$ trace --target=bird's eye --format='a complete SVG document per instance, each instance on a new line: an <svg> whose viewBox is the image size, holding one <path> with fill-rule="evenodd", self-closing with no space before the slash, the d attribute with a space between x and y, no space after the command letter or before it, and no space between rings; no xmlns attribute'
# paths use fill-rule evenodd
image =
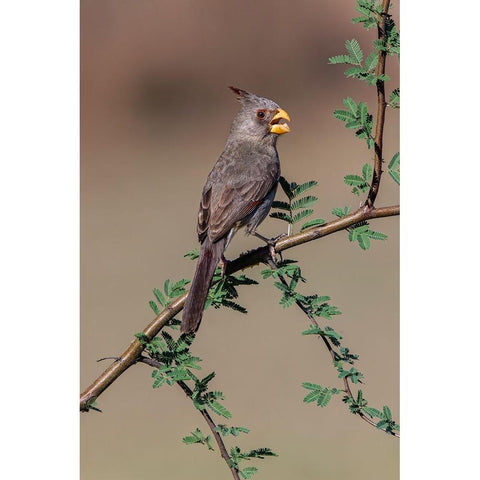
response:
<svg viewBox="0 0 480 480"><path fill-rule="evenodd" d="M258 117L256 118L263 119L265 116L265 112L263 110L259 110L261 111L258 111L256 115Z"/></svg>

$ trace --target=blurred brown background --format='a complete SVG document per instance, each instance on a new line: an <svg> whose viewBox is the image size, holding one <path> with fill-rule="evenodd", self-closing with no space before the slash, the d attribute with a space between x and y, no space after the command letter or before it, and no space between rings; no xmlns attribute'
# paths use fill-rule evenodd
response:
<svg viewBox="0 0 480 480"><path fill-rule="evenodd" d="M220 153L238 105L226 86L234 85L275 100L290 113L292 132L278 140L283 175L291 181L318 180L316 216L330 220L333 206L358 206L359 200L342 181L346 173L358 173L373 154L331 114L345 96L367 101L371 112L375 112L375 89L344 77L342 66L327 66L327 57L343 53L345 39L357 38L366 52L376 34L351 23L355 1L245 1L81 0L81 389L86 388L109 364L96 359L122 353L133 337L154 317L148 305L152 287L162 287L165 279L191 278L195 264L182 256L196 246L195 224L199 197L206 176ZM317 340L299 335L308 325L302 313L294 308L283 310L278 304L279 294L270 281L263 281L259 287L242 287L240 303L249 309L249 315L223 310L207 311L192 352L203 359L203 373L216 372L212 385L226 394L225 406L234 414L229 424L247 426L252 433L225 442L247 449L268 446L281 456L250 463L260 468L257 479L398 479L399 442L352 416L338 397L326 408L303 404L303 380L342 388L327 352ZM226 479L231 474L219 456L202 446L185 446L180 439L197 427L207 431L201 417L177 386L152 390L149 368L141 365L131 368L98 399L102 412L81 415L81 479ZM308 282L302 291L330 295L343 314L329 323L344 336L346 346L361 356L357 366L365 375L364 394L372 407L388 404L398 420L399 294L398 217L372 221L372 227L389 235L387 242L374 242L367 253L349 242L345 231L292 250L286 256L299 260ZM398 111L388 111L384 153L387 162L398 149ZM398 188L386 173L377 202L378 206L398 203ZM226 252L229 259L260 243L239 233ZM284 230L283 222L267 218L260 231L269 236ZM387 69L392 79L388 91L398 86L398 60L389 57ZM245 273L259 280L259 267ZM398 1L392 13L398 18Z"/></svg>

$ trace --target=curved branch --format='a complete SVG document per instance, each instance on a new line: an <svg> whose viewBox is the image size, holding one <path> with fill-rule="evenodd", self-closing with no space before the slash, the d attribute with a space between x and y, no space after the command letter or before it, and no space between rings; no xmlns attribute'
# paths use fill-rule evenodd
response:
<svg viewBox="0 0 480 480"><path fill-rule="evenodd" d="M311 313L300 300L296 300L295 303L310 320L316 327L321 328L315 317ZM332 360L335 364L336 359L336 355L334 350L328 338L323 334L319 334L318 338L322 339L328 351L332 358ZM348 377L344 377L343 380L345 390L344 391L353 401L355 398L351 389L351 386ZM364 421L377 428L378 428L375 422L370 418L361 410L357 413ZM283 276L279 274L278 277L284 286L288 287L288 283ZM269 264L272 269L276 269L277 267L270 259ZM399 438L400 436L398 433L394 432L391 434Z"/></svg>
<svg viewBox="0 0 480 480"><path fill-rule="evenodd" d="M199 411L207 423L218 446L222 457L227 464L233 476L234 480L240 480L238 469L233 466L230 455L228 453L221 436L217 430L217 426L209 414L206 409ZM148 357L140 356L137 360L137 362L143 363L151 366L155 368L161 368L162 363ZM188 398L192 399L193 392L184 381L180 380L176 382L182 389Z"/></svg>
<svg viewBox="0 0 480 480"><path fill-rule="evenodd" d="M394 216L401 214L399 205L379 208L372 208L365 206L350 214L323 225L311 228L297 234L279 239L275 246L275 250L279 253L283 251L345 229L359 222L384 217ZM80 396L80 411L88 411L91 403L123 373L137 361L144 347L138 339L134 339L125 352L102 373ZM176 299L155 318L143 331L149 340L153 339L168 322L182 310L187 294ZM266 246L252 250L228 263L226 274L231 274L260 263L267 263L270 256L270 249Z"/></svg>

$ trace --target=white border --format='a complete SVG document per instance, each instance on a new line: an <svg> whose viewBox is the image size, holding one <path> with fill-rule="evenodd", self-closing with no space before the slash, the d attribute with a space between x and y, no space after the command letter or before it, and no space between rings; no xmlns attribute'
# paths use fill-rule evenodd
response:
<svg viewBox="0 0 480 480"><path fill-rule="evenodd" d="M79 20L77 1L31 1L1 2L0 36L2 71L0 75L1 113L1 199L2 343L2 390L1 401L2 423L2 476L9 479L24 478L74 479L79 477L78 381L79 355L79 111Z"/></svg>

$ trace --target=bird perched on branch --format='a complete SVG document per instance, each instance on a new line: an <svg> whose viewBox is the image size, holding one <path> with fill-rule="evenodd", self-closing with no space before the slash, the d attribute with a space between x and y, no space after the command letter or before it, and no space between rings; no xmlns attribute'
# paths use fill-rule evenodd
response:
<svg viewBox="0 0 480 480"><path fill-rule="evenodd" d="M288 113L282 109L273 101L234 87L229 87L236 95L241 104L241 109L233 120L224 150L208 176L202 193L198 217L197 231L201 249L194 277L184 307L181 328L182 333L191 333L198 330L208 292L216 267L220 261L226 263L223 254L235 232L245 226L247 234L253 234L268 242L266 238L256 232L258 226L268 214L274 199L280 175L280 165L276 145L278 136L291 131L285 122L290 120Z"/></svg>

